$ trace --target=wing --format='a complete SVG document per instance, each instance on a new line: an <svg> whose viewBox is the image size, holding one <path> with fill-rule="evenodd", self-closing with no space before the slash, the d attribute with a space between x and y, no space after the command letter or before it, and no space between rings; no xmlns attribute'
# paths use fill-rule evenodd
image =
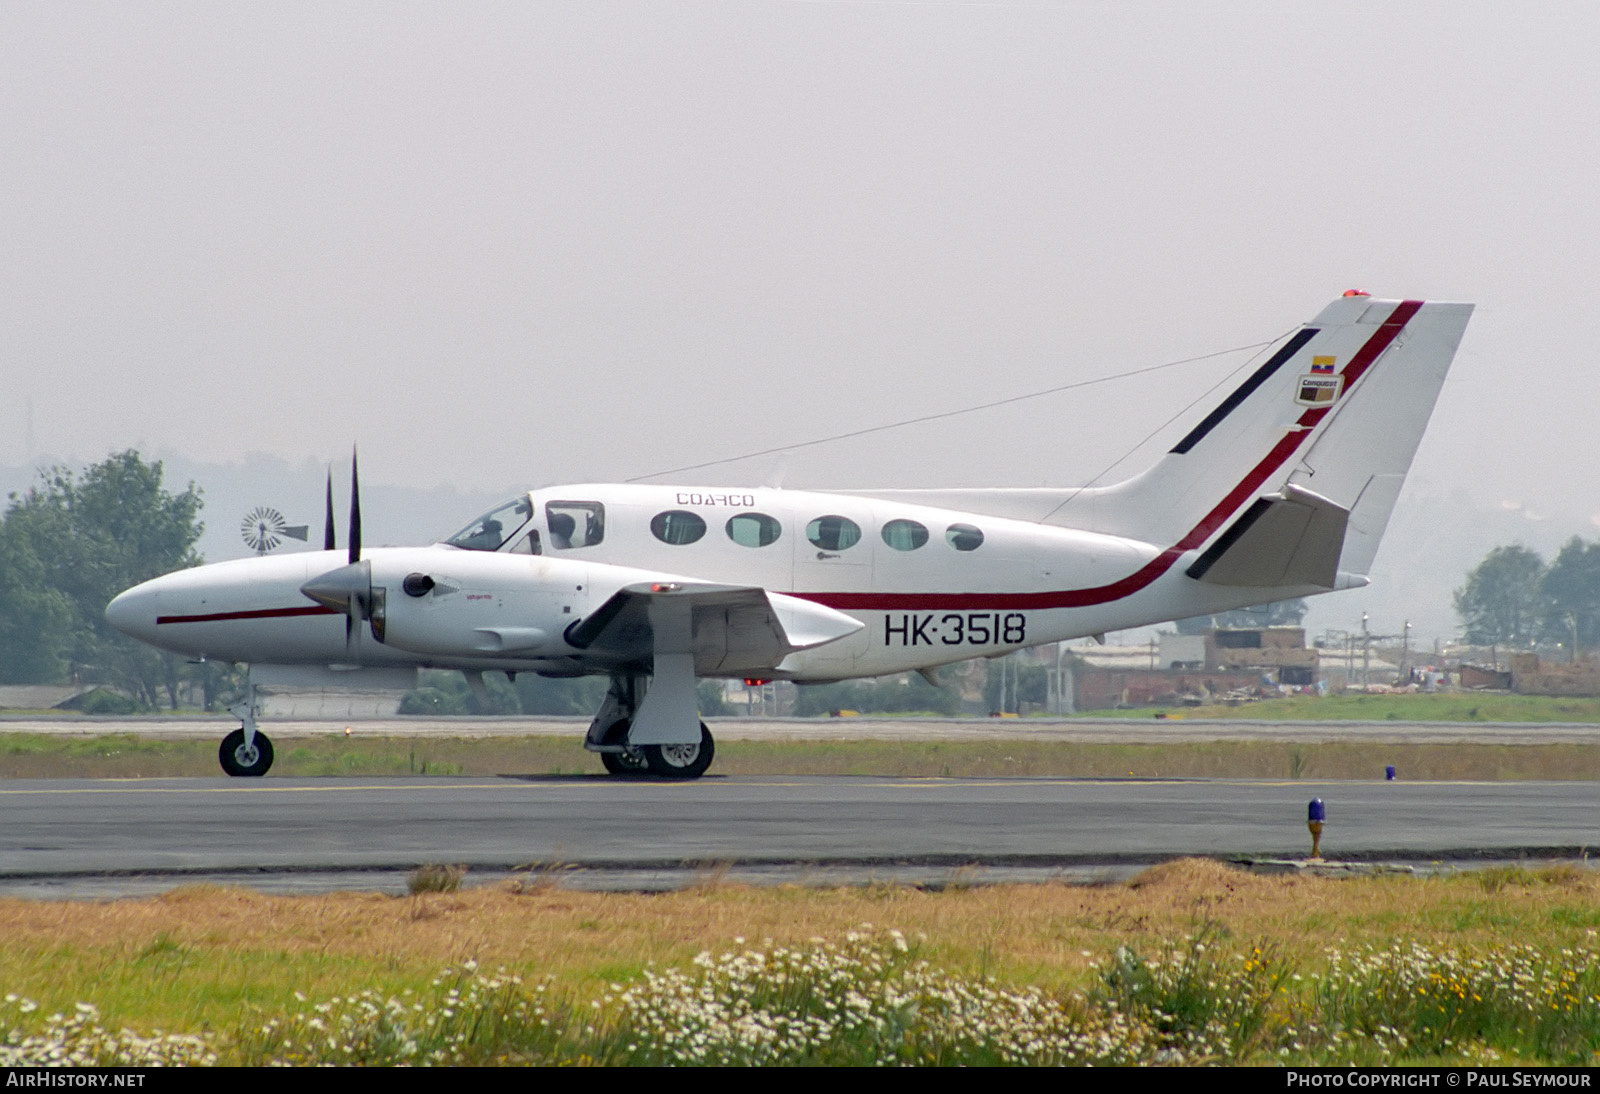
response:
<svg viewBox="0 0 1600 1094"><path fill-rule="evenodd" d="M567 641L594 657L647 670L656 656L664 654L692 654L695 675L751 675L772 671L789 654L835 641L861 629L865 624L836 610L757 587L674 581L629 585L617 591L600 608L568 630Z"/></svg>

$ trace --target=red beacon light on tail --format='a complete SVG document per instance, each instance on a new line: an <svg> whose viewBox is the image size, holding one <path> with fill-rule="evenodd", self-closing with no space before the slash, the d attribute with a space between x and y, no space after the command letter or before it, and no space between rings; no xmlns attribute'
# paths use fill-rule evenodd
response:
<svg viewBox="0 0 1600 1094"><path fill-rule="evenodd" d="M1365 291L1356 289L1351 289L1344 292L1342 296L1346 298L1355 297L1369 297L1371 294Z"/></svg>

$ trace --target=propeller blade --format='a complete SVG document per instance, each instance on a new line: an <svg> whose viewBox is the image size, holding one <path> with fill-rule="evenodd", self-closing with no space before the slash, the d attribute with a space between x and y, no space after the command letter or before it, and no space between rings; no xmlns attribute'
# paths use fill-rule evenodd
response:
<svg viewBox="0 0 1600 1094"><path fill-rule="evenodd" d="M348 534L349 538L348 561L354 563L360 561L361 541L361 521L357 453L353 447L352 454L351 502Z"/></svg>
<svg viewBox="0 0 1600 1094"><path fill-rule="evenodd" d="M324 550L331 551L336 550L336 539L330 467L327 478L326 491L324 545Z"/></svg>

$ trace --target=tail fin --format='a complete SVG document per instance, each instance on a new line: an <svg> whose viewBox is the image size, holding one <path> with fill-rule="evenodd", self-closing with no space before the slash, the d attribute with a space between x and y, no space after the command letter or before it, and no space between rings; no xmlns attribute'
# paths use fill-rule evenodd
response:
<svg viewBox="0 0 1600 1094"><path fill-rule="evenodd" d="M1112 487L1082 491L1046 518L1046 522L1127 536L1185 551L1212 545L1190 571L1192 577L1220 584L1264 586L1311 584L1333 588L1336 571L1354 577L1368 572L1390 514L1472 310L1471 304L1381 300L1354 294L1335 301L1291 338L1147 472Z"/></svg>

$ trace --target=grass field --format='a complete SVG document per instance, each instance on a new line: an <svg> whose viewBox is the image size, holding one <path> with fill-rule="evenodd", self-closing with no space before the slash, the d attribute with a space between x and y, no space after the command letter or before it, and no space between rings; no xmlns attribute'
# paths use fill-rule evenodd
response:
<svg viewBox="0 0 1600 1094"><path fill-rule="evenodd" d="M1158 866L1127 883L1095 887L1051 885L925 891L898 885L829 890L717 886L653 895L574 893L534 882L398 898L364 894L285 898L223 888L183 888L160 898L99 903L0 902L0 983L15 999L0 1008L0 1030L67 1040L78 1003L91 1004L102 1050L109 1030L198 1034L221 1063L275 1059L394 1062L406 1043L440 1046L441 1061L656 1062L692 1038L658 1026L674 1014L705 1034L704 1016L678 1014L683 998L759 1011L779 1026L833 1005L817 995L831 979L848 982L871 1021L838 1045L818 1033L792 1062L863 1062L862 1053L927 1052L910 1062L1005 1062L994 1045L963 1048L939 1016L960 997L964 1022L1055 1023L1031 1062L1536 1061L1596 1063L1600 1037L1595 933L1600 927L1600 876L1575 866L1494 870L1432 879L1263 877L1196 859ZM774 1047L712 1041L713 1062L784 1061ZM1107 1056L1071 1055L1087 1029ZM900 1040L881 1045L883 1022L904 1024ZM444 1019L474 1013L471 1038ZM827 962L831 971L803 991L794 986ZM1461 1001L1441 995L1447 982L1467 985ZM521 983L483 979L497 969ZM728 957L694 964L703 951ZM910 946L902 959L892 930Z"/></svg>

